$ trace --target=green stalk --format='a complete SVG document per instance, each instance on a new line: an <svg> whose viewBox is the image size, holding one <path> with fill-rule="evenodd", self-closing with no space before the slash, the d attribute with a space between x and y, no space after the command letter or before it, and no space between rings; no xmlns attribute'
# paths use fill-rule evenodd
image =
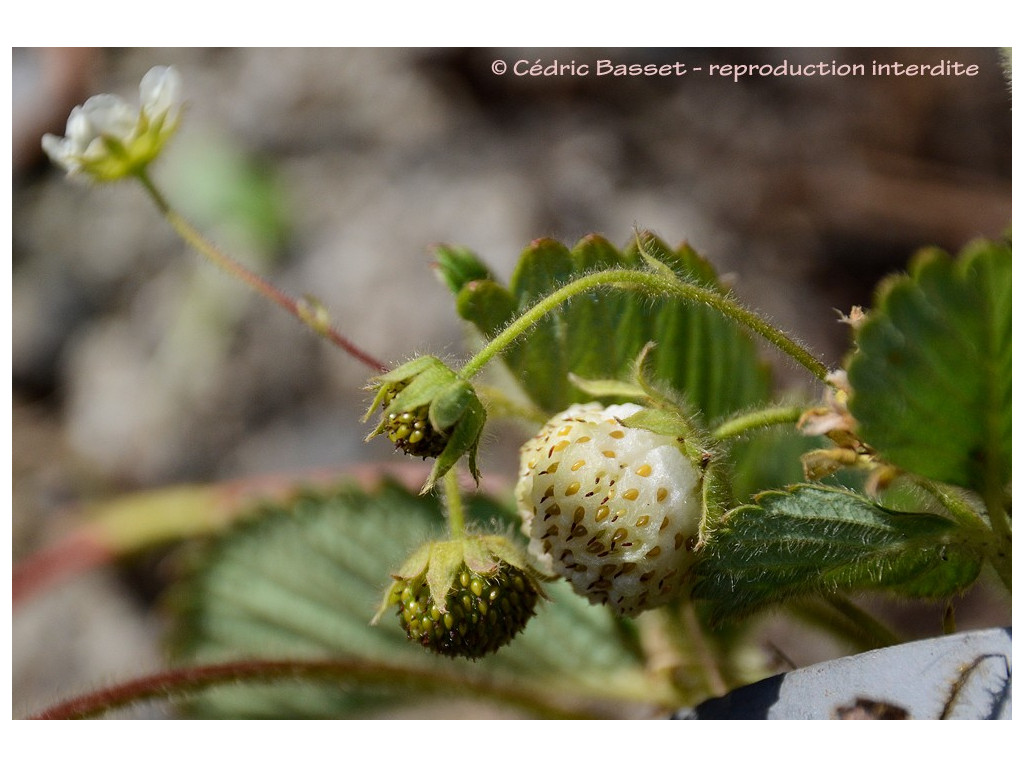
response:
<svg viewBox="0 0 1024 768"><path fill-rule="evenodd" d="M191 247L229 275L247 285L259 294L277 305L353 357L368 366L382 372L387 370L386 366L350 341L330 324L321 308L310 306L310 302L296 300L247 268L210 243L178 213L174 210L143 168L135 175L160 212L183 240Z"/></svg>
<svg viewBox="0 0 1024 768"><path fill-rule="evenodd" d="M457 477L456 472L450 471L444 475L444 491L447 513L449 532L452 539L460 539L465 538L465 531L464 508Z"/></svg>
<svg viewBox="0 0 1024 768"><path fill-rule="evenodd" d="M820 380L825 381L829 370L803 346L754 313L744 308L727 296L715 291L658 273L624 269L609 269L580 277L541 299L503 330L470 360L460 372L460 377L471 379L492 359L551 311L575 296L599 287L619 287L624 289L645 291L655 295L667 295L709 306L743 325L786 353Z"/></svg>
<svg viewBox="0 0 1024 768"><path fill-rule="evenodd" d="M748 431L764 428L772 426L797 422L802 414L807 409L803 406L779 406L740 414L719 425L712 433L712 438L717 441L729 439L739 436Z"/></svg>

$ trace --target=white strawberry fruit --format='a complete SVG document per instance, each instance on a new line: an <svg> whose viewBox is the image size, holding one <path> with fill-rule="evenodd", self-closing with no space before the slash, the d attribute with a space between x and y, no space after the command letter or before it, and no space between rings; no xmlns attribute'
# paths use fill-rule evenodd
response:
<svg viewBox="0 0 1024 768"><path fill-rule="evenodd" d="M569 580L575 591L595 603L607 604L623 616L632 616L681 596L688 569L693 563L701 512L701 469L684 452L680 439L620 423L642 407L632 404L606 407L593 403L573 406L553 418L521 450L520 476L516 489L517 503L532 554L551 572Z"/></svg>

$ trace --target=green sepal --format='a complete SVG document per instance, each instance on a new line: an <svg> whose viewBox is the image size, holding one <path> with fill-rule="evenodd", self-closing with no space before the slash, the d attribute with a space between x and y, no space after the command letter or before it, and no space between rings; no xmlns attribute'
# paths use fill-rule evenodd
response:
<svg viewBox="0 0 1024 768"><path fill-rule="evenodd" d="M361 420L367 421L381 405L388 396L401 390L427 370L441 368L447 369L439 359L431 356L423 356L403 364L392 370L374 377L370 381L370 389L376 389L375 398ZM376 430L370 437L380 433Z"/></svg>
<svg viewBox="0 0 1024 768"><path fill-rule="evenodd" d="M605 401L611 399L620 399L627 402L635 402L644 398L645 394L643 388L635 384L615 379L592 380L570 373L568 378L573 385L587 396Z"/></svg>
<svg viewBox="0 0 1024 768"><path fill-rule="evenodd" d="M436 542L431 545L429 561L425 574L431 597L440 610L444 613L448 593L451 589L456 576L464 564L464 551L462 539L452 541Z"/></svg>
<svg viewBox="0 0 1024 768"><path fill-rule="evenodd" d="M481 434L486 420L486 410L474 394L456 424L443 451L437 458L421 493L427 493L436 482L451 470L462 455L466 454L470 473L478 483L480 475L476 462L477 452Z"/></svg>
<svg viewBox="0 0 1024 768"><path fill-rule="evenodd" d="M471 384L465 380L457 379L446 386L442 391L429 401L429 418L434 427L441 431L446 431L461 418L476 396L475 392Z"/></svg>
<svg viewBox="0 0 1024 768"><path fill-rule="evenodd" d="M726 513L702 541L692 596L707 603L715 622L734 620L772 604L803 597L865 589L885 589L908 597L945 599L967 588L977 577L983 559L971 533L944 516L922 512L901 512L889 509L850 491L820 485L797 485L782 491L770 491L755 497L755 504L741 506Z"/></svg>

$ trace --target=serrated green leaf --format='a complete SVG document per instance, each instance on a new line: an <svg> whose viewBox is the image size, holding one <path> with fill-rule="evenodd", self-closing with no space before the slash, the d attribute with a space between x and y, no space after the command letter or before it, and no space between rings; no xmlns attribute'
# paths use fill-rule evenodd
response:
<svg viewBox="0 0 1024 768"><path fill-rule="evenodd" d="M213 542L171 602L177 617L173 654L180 663L210 663L243 658L353 658L431 669L446 669L535 691L541 700L546 690L599 699L656 700L660 694L632 652L620 642L616 625L608 612L587 604L562 583L545 588L553 600L544 603L519 637L496 654L476 662L438 657L409 642L394 615L385 613L377 627L369 623L390 581L389 575L423 542L444 537L442 514L435 496L420 497L390 482L371 494L349 487L327 497L307 496L289 507L268 510ZM365 716L373 707L395 703L396 693L355 688L342 690L318 684L230 686L209 691L198 698L189 712L199 717L312 717ZM468 498L468 519L480 528L509 526L511 511L485 496Z"/></svg>
<svg viewBox="0 0 1024 768"><path fill-rule="evenodd" d="M947 518L928 513L907 513L890 510L852 492L824 486L803 485L766 493L756 498L756 504L743 506L727 513L710 535L697 570L694 598L709 602L715 621L736 619L766 606L793 598L851 590L886 589L911 597L938 598L950 596L968 587L978 575L982 558L961 528Z"/></svg>
<svg viewBox="0 0 1024 768"><path fill-rule="evenodd" d="M460 289L456 297L456 310L461 317L472 322L489 338L495 335L514 317L516 310L514 299L505 288L492 280L480 280L468 283Z"/></svg>
<svg viewBox="0 0 1024 768"><path fill-rule="evenodd" d="M437 271L452 292L458 294L466 284L474 281L487 280L492 278L490 271L478 258L472 251L463 247L455 247L444 245L439 245L435 249Z"/></svg>
<svg viewBox="0 0 1024 768"><path fill-rule="evenodd" d="M682 393L709 424L731 413L765 401L771 393L767 368L758 360L756 346L749 332L708 307L691 304L676 298L654 297L623 289L603 289L582 293L554 311L502 354L503 360L531 399L549 414L593 398L572 384L570 373L587 380L631 380L634 361L647 342L655 341L651 372L669 387ZM723 292L709 263L686 244L674 251L649 233L638 233L634 243L622 252L600 236L590 235L579 241L571 251L549 239L536 241L523 252L506 292L487 280L469 296L470 283L456 297L460 315L473 322L486 338L490 339L511 320L507 313L510 300L517 315L548 293L585 274L609 268L647 269L641 251L684 279ZM598 398L609 403L622 400L611 396Z"/></svg>
<svg viewBox="0 0 1024 768"><path fill-rule="evenodd" d="M1011 250L1006 243L978 242L967 248L955 261L934 249L921 254L909 275L887 281L867 319L857 333L857 349L847 366L853 391L849 409L860 424L860 435L889 461L909 471L935 480L971 488L987 495L998 494L1010 481L1011 427Z"/></svg>

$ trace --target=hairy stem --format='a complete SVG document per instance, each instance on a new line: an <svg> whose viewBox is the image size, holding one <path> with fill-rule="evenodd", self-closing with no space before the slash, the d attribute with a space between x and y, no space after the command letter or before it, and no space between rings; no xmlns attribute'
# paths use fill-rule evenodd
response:
<svg viewBox="0 0 1024 768"><path fill-rule="evenodd" d="M452 539L460 539L465 537L464 507L456 472L451 471L444 475L444 494L447 513L449 532Z"/></svg>
<svg viewBox="0 0 1024 768"><path fill-rule="evenodd" d="M709 644L707 636L697 617L696 611L692 603L687 603L681 607L680 613L672 612L672 620L678 622L685 634L687 645L703 674L709 693L714 696L723 696L728 692L729 688L723 676L717 655Z"/></svg>
<svg viewBox="0 0 1024 768"><path fill-rule="evenodd" d="M308 301L298 301L276 287L210 243L178 213L174 210L143 169L136 176L164 217L187 244L229 275L247 285L265 298L274 303L351 356L369 367L382 372L388 370L384 364L357 346L332 326L323 312L311 309Z"/></svg>
<svg viewBox="0 0 1024 768"><path fill-rule="evenodd" d="M456 691L514 705L547 717L601 717L603 708L599 702L573 702L546 695L542 698L537 692L483 677L473 677L449 670L408 668L361 660L339 659L335 660L268 660L242 661L170 670L134 680L63 702L35 715L30 719L80 719L100 716L133 704L158 699L166 700L199 693L215 686L230 683L259 683L300 680L338 685L398 685L407 690L444 694Z"/></svg>
<svg viewBox="0 0 1024 768"><path fill-rule="evenodd" d="M609 287L643 291L655 295L668 295L708 306L720 312L758 334L790 356L817 378L824 382L828 374L828 368L803 346L754 313L744 308L729 297L718 292L659 273L625 269L609 269L580 277L541 299L510 324L471 359L459 373L465 379L471 379L495 356L515 341L548 313L575 296L596 288Z"/></svg>
<svg viewBox="0 0 1024 768"><path fill-rule="evenodd" d="M801 415L806 409L802 406L780 406L761 410L743 413L731 418L718 426L712 433L712 438L717 441L725 440L739 436L746 432L771 426L797 422Z"/></svg>

